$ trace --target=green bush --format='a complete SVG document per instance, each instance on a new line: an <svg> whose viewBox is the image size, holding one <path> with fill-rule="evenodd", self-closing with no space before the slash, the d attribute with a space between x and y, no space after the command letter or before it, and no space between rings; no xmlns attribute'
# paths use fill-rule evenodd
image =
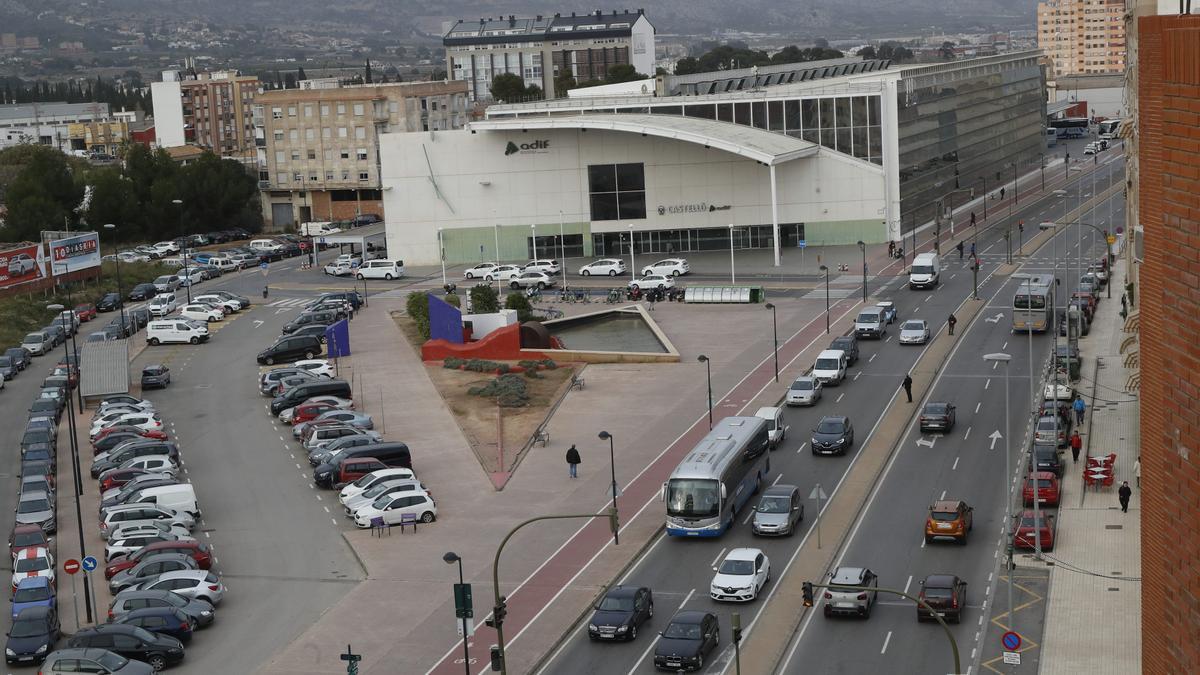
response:
<svg viewBox="0 0 1200 675"><path fill-rule="evenodd" d="M429 293L425 291L414 291L407 296L406 303L406 311L415 323L419 333L427 341L430 337L430 326L428 304Z"/></svg>
<svg viewBox="0 0 1200 675"><path fill-rule="evenodd" d="M468 393L472 395L493 398L503 407L522 407L529 404L529 396L525 381L518 374L502 374L485 385L468 389Z"/></svg>
<svg viewBox="0 0 1200 675"><path fill-rule="evenodd" d="M534 379L540 379L544 377L539 372L539 367L552 370L557 368L557 364L551 359L544 359L542 360L525 360L519 361L519 365L525 368L525 376Z"/></svg>
<svg viewBox="0 0 1200 675"><path fill-rule="evenodd" d="M527 297L521 292L514 292L507 295L505 303L505 307L508 309L516 310L518 314L518 321L523 323L532 319L533 317L532 307Z"/></svg>
<svg viewBox="0 0 1200 675"><path fill-rule="evenodd" d="M499 311L499 302L497 293L495 289L489 285L479 285L471 288L469 294L473 313L485 314Z"/></svg>
<svg viewBox="0 0 1200 675"><path fill-rule="evenodd" d="M448 304L457 308L461 308L461 299L458 295L454 294L447 294L441 298Z"/></svg>
<svg viewBox="0 0 1200 675"><path fill-rule="evenodd" d="M451 369L458 369L466 363L464 359L456 357L447 357L444 361L444 368Z"/></svg>

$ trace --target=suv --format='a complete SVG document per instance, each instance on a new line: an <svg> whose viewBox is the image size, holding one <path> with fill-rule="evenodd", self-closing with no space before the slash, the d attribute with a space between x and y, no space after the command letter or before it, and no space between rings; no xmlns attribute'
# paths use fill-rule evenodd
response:
<svg viewBox="0 0 1200 675"><path fill-rule="evenodd" d="M338 319L337 312L330 310L323 310L319 311L307 311L299 315L293 320L283 326L282 331L283 335L288 335L296 331L302 327L310 325L327 325L332 324Z"/></svg>
<svg viewBox="0 0 1200 675"><path fill-rule="evenodd" d="M81 629L66 641L69 648L84 649L92 648L108 650L128 659L135 659L146 663L156 672L182 661L184 657L184 647L178 638L157 634L136 626L120 624L102 624L94 627Z"/></svg>
<svg viewBox="0 0 1200 675"><path fill-rule="evenodd" d="M853 333L849 335L836 338L829 345L828 350L836 350L844 352L848 360L846 365L852 365L859 359L859 351L857 335Z"/></svg>
<svg viewBox="0 0 1200 675"><path fill-rule="evenodd" d="M939 538L950 538L961 544L967 544L968 534L973 527L973 507L968 506L963 500L939 500L930 506L925 526L925 542L928 544Z"/></svg>
<svg viewBox="0 0 1200 675"><path fill-rule="evenodd" d="M935 612L944 617L950 622L958 624L961 620L961 614L967 603L966 582L955 575L947 574L934 574L928 576L921 583L919 598ZM923 604L917 604L917 618L919 622L934 618L931 612Z"/></svg>
<svg viewBox="0 0 1200 675"><path fill-rule="evenodd" d="M845 416L824 416L813 430L810 442L812 454L845 454L853 444L854 431L849 418Z"/></svg>
<svg viewBox="0 0 1200 675"><path fill-rule="evenodd" d="M632 641L636 639L640 625L650 620L654 613L652 590L646 587L635 587L619 585L609 590L593 607L595 611L588 625L588 635L591 640L613 640L620 639Z"/></svg>
<svg viewBox="0 0 1200 675"><path fill-rule="evenodd" d="M826 589L824 596L825 602L823 608L824 615L828 618L837 615L849 614L869 619L873 606L877 600L878 577L870 569L857 567L840 566L830 575L828 584L847 587L857 587L852 590Z"/></svg>

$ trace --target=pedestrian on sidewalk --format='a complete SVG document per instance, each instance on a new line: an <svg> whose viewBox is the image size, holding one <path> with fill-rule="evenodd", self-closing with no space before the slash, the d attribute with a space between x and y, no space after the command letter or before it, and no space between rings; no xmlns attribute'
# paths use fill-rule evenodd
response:
<svg viewBox="0 0 1200 675"><path fill-rule="evenodd" d="M912 398L911 388L912 386L912 380L909 374L906 373L902 385L907 397L907 402L911 403L913 399Z"/></svg>
<svg viewBox="0 0 1200 675"><path fill-rule="evenodd" d="M1000 198L1002 201L1005 197L1006 190L1003 186L1000 190Z"/></svg>
<svg viewBox="0 0 1200 675"><path fill-rule="evenodd" d="M948 331L949 335L953 336L955 327L957 320L955 316L951 313L949 316L947 321L948 325Z"/></svg>
<svg viewBox="0 0 1200 675"><path fill-rule="evenodd" d="M1128 481L1123 481L1122 485L1118 491L1119 501L1123 513L1127 512L1129 502L1132 492L1132 490L1128 484Z"/></svg>
<svg viewBox="0 0 1200 675"><path fill-rule="evenodd" d="M1141 471L1140 464L1140 454L1135 461L1134 468L1134 473L1137 487L1141 488L1140 487L1140 475Z"/></svg>
<svg viewBox="0 0 1200 675"><path fill-rule="evenodd" d="M964 243L961 241L959 241L956 246L956 249L959 255L961 261L964 255Z"/></svg>
<svg viewBox="0 0 1200 675"><path fill-rule="evenodd" d="M1082 440L1077 430L1075 430L1070 438L1070 446L1073 458L1073 462L1077 464L1082 445Z"/></svg>
<svg viewBox="0 0 1200 675"><path fill-rule="evenodd" d="M1076 424L1079 425L1083 424L1086 409L1086 405L1081 396L1077 396L1072 406L1076 415Z"/></svg>
<svg viewBox="0 0 1200 675"><path fill-rule="evenodd" d="M577 467L581 462L580 454L575 445L573 445L567 450L565 458L569 466L569 477L573 479L577 479Z"/></svg>
<svg viewBox="0 0 1200 675"><path fill-rule="evenodd" d="M888 245L889 247L889 258L895 258L895 251L896 245L894 241L890 240Z"/></svg>

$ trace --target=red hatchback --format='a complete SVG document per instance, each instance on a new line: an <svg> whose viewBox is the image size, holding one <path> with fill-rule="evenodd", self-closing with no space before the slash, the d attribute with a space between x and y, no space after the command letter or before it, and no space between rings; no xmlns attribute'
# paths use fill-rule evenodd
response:
<svg viewBox="0 0 1200 675"><path fill-rule="evenodd" d="M1035 519L1035 510L1023 510L1020 516L1014 538L1014 548L1025 550L1035 550L1035 536L1040 537L1042 550L1052 552L1056 537L1056 520L1054 516L1042 511L1039 519Z"/></svg>
<svg viewBox="0 0 1200 675"><path fill-rule="evenodd" d="M1036 473L1037 487L1037 498L1039 503L1044 506L1058 506L1060 499L1060 485L1057 477L1053 472L1043 471ZM1023 491L1024 504L1031 507L1034 502L1034 477L1026 476Z"/></svg>
<svg viewBox="0 0 1200 675"><path fill-rule="evenodd" d="M115 468L101 474L99 478L101 493L114 488L123 486L137 476L146 474L151 472L145 469L139 468Z"/></svg>
<svg viewBox="0 0 1200 675"><path fill-rule="evenodd" d="M304 403L296 407L292 420L293 425L313 420L322 413L335 409L335 406L327 403Z"/></svg>
<svg viewBox="0 0 1200 675"><path fill-rule="evenodd" d="M163 440L167 440L167 434L160 429L144 429L140 427L129 425L114 425L103 429L90 441L94 444L109 434L119 432L124 432L135 433L147 439Z"/></svg>
<svg viewBox="0 0 1200 675"><path fill-rule="evenodd" d="M76 306L74 310L79 319L80 322L87 322L97 317L97 311L95 305L91 303L84 303Z"/></svg>
<svg viewBox="0 0 1200 675"><path fill-rule="evenodd" d="M105 567L105 578L110 579L119 572L133 567L141 560L149 556L160 553L178 553L191 556L196 562L200 569L207 570L211 568L212 562L212 554L208 545L194 540L186 541L159 541L144 546L126 557L113 557Z"/></svg>

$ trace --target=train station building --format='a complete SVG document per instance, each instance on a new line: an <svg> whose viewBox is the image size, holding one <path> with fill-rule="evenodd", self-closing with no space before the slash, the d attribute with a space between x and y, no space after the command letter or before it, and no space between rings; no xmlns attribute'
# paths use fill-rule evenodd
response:
<svg viewBox="0 0 1200 675"><path fill-rule="evenodd" d="M380 156L389 255L412 264L437 264L441 249L448 263L541 256L615 256L629 253L664 254L751 248L774 250L777 264L784 248L893 240L932 219L938 199L956 205L1001 186L1045 161L1045 77L1036 52L1020 53L926 65L896 66L885 60L843 59L658 78L573 92L565 99L488 107L486 117L458 130L380 136Z"/></svg>

